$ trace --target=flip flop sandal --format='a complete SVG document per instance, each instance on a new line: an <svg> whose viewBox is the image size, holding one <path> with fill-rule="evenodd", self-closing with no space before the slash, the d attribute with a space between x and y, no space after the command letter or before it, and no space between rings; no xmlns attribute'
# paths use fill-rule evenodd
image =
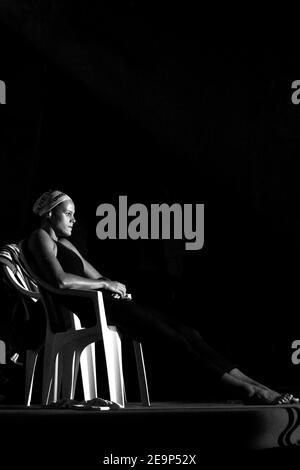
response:
<svg viewBox="0 0 300 470"><path fill-rule="evenodd" d="M60 400L56 402L52 402L47 405L43 405L42 408L47 409L61 409L84 410L111 410L109 403L113 403L102 399L95 399L87 401L78 402L77 400L71 400L63 399L65 400Z"/></svg>
<svg viewBox="0 0 300 470"><path fill-rule="evenodd" d="M52 402L46 405L42 405L42 408L47 409L75 409L73 408L79 404L80 403L76 400L65 399L63 400L59 400L56 402Z"/></svg>
<svg viewBox="0 0 300 470"><path fill-rule="evenodd" d="M283 394L282 394L270 403L272 404L270 405L277 405L294 404L299 403L299 399L295 397L291 394L287 393Z"/></svg>
<svg viewBox="0 0 300 470"><path fill-rule="evenodd" d="M87 408L93 407L91 408L98 407L104 407L110 409L118 409L122 408L118 403L100 398L98 397L94 398L89 400L80 402L80 405L82 405Z"/></svg>
<svg viewBox="0 0 300 470"><path fill-rule="evenodd" d="M299 403L299 399L288 393L286 393L280 395L272 401L271 402L266 400L267 399L256 397L251 397L247 399L244 403L247 405L258 405L269 406L280 405L295 404Z"/></svg>

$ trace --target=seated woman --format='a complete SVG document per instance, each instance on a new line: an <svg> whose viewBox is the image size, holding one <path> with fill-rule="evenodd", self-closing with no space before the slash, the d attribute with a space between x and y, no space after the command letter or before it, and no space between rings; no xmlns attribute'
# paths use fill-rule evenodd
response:
<svg viewBox="0 0 300 470"><path fill-rule="evenodd" d="M101 274L86 260L69 240L75 220L75 208L74 203L70 197L63 192L50 190L44 193L34 204L33 209L34 213L40 217L40 227L31 234L27 243L27 249L34 267L45 280L54 286L63 289L67 288L76 289L101 289L104 297L108 324L116 325L123 333L132 338L144 342L151 341L155 338L167 341L180 351L190 354L199 364L199 374L203 371L207 372L215 382L234 392L235 396L244 400L249 404L280 405L290 403L296 403L300 400L289 394L282 395L246 375L209 346L205 342L197 331L190 327L171 320L158 311L138 304L133 301L126 300L126 287L123 283L106 278ZM87 327L91 320L86 316L87 312L81 313L76 311L83 325Z"/></svg>

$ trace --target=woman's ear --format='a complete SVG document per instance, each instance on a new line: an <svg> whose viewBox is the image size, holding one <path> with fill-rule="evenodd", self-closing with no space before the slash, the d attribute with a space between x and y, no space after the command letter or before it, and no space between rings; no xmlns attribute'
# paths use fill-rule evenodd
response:
<svg viewBox="0 0 300 470"><path fill-rule="evenodd" d="M49 220L52 216L52 211L49 211L46 216Z"/></svg>

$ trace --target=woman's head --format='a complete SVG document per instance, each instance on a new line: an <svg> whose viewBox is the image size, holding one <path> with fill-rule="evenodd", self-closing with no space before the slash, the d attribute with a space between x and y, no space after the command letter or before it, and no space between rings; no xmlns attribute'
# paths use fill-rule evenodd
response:
<svg viewBox="0 0 300 470"><path fill-rule="evenodd" d="M33 206L33 212L37 215L41 217L46 214L59 204L67 200L71 200L71 198L66 194L60 191L56 190L49 190L41 195L35 202Z"/></svg>
<svg viewBox="0 0 300 470"><path fill-rule="evenodd" d="M41 218L42 225L46 228L52 229L55 234L58 238L71 235L73 226L75 222L74 213L75 215L75 207L71 198L66 194L57 190L49 190L41 195L34 204L33 208L33 212Z"/></svg>

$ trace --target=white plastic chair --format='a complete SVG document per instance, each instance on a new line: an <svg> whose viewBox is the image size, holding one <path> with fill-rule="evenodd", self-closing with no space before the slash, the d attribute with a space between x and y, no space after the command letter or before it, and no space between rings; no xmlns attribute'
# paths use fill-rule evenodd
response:
<svg viewBox="0 0 300 470"><path fill-rule="evenodd" d="M41 298L37 284L21 263L20 256L20 250L16 244L10 244L3 246L0 250L0 260L5 278L16 290L21 300L24 307L27 319L31 316L30 310L33 308L33 304ZM94 343L85 348L82 354L80 361L83 388L85 401L97 396L97 389L95 368L93 366L95 363L95 352ZM25 365L26 369L25 374L25 405L30 406L31 402L36 365L39 354L43 345L35 349L27 349L26 354ZM52 387L51 401L57 401L59 384L57 383L55 388ZM77 317L75 323L75 328L80 328L81 326ZM61 384L62 378L61 374L59 383ZM59 374L57 369L56 374Z"/></svg>
<svg viewBox="0 0 300 470"><path fill-rule="evenodd" d="M92 398L97 397L97 384L95 372L95 360L94 341L103 340L110 399L122 407L126 406L126 398L123 374L121 340L116 327L107 324L102 293L100 291L67 289L60 290L53 287L40 278L31 268L26 259L24 243L20 243L20 258L26 270L38 285L40 296L45 308L47 319L43 373L42 400L43 405L49 403L51 388L53 392L53 401L57 401L59 397L59 390L61 384L63 398L74 398L80 358L85 357L88 366L83 375L84 386ZM84 302L87 309L92 309L95 316L95 326L82 328L78 318L74 317L74 329L67 329L61 323L60 300L67 297L75 299L79 302ZM134 342L134 346L142 405L150 406L148 387L141 343ZM89 349L83 352L88 345Z"/></svg>

